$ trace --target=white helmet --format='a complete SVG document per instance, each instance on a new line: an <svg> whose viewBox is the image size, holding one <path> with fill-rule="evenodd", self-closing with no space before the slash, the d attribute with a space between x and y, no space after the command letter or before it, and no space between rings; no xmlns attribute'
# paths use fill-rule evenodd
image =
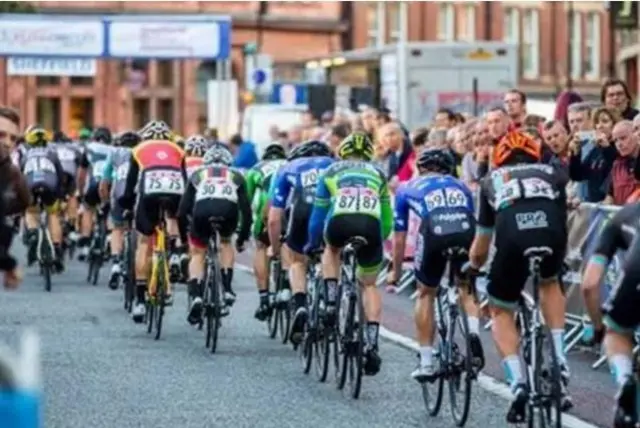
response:
<svg viewBox="0 0 640 428"><path fill-rule="evenodd" d="M229 149L225 144L221 143L216 143L210 147L205 154L203 161L204 165L221 164L228 166L231 166L234 160L233 156Z"/></svg>
<svg viewBox="0 0 640 428"><path fill-rule="evenodd" d="M202 157L206 151L208 146L207 141L203 136L199 135L192 135L186 140L185 145L185 151L189 156Z"/></svg>
<svg viewBox="0 0 640 428"><path fill-rule="evenodd" d="M142 141L149 140L171 140L172 132L168 125L163 121L151 121L142 128L139 132Z"/></svg>

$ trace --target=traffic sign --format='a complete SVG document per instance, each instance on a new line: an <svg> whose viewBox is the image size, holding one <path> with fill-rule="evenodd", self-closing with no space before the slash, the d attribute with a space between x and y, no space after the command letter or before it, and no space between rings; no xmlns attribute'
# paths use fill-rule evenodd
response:
<svg viewBox="0 0 640 428"><path fill-rule="evenodd" d="M272 76L273 60L271 56L266 54L247 55L245 62L247 68L245 84L247 90L263 95L268 95L272 92L273 83Z"/></svg>

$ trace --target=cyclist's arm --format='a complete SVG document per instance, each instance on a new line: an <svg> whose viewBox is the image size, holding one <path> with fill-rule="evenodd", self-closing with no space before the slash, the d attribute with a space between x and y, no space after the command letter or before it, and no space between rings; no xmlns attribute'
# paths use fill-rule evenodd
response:
<svg viewBox="0 0 640 428"><path fill-rule="evenodd" d="M382 187L380 195L381 211L381 220L382 236L383 240L387 240L393 228L393 208L391 204L391 199L388 184L385 180Z"/></svg>
<svg viewBox="0 0 640 428"><path fill-rule="evenodd" d="M138 183L138 177L140 168L134 156L131 156L130 160L130 164L127 176L126 181L125 189L123 194L120 198L118 202L123 208L127 210L131 210L135 202L135 189Z"/></svg>
<svg viewBox="0 0 640 428"><path fill-rule="evenodd" d="M196 191L195 186L192 180L188 180L186 189L181 198L178 209L177 213L179 233L182 241L187 243L187 231L188 219L191 214L193 210L193 206L195 201L195 197Z"/></svg>
<svg viewBox="0 0 640 428"><path fill-rule="evenodd" d="M238 235L238 241L243 243L248 240L251 229L251 222L252 218L250 202L248 198L246 186L244 177L239 172L236 175L237 185L239 210L241 215L241 226Z"/></svg>
<svg viewBox="0 0 640 428"><path fill-rule="evenodd" d="M320 246L324 224L330 208L331 200L331 194L325 180L325 176L324 174L319 177L313 207L308 227L308 243L312 248L316 248Z"/></svg>
<svg viewBox="0 0 640 428"><path fill-rule="evenodd" d="M280 247L281 221L288 196L290 188L290 184L287 173L283 171L278 173L277 176L273 179L272 184L269 213L267 226L269 238L274 250L278 250Z"/></svg>
<svg viewBox="0 0 640 428"><path fill-rule="evenodd" d="M64 191L66 188L67 183L67 178L64 172L62 165L58 156L56 152L50 152L50 158L53 163L58 181L59 186L58 187L58 195L57 195L60 199L64 198Z"/></svg>
<svg viewBox="0 0 640 428"><path fill-rule="evenodd" d="M392 257L393 275L393 280L398 281L401 275L402 265L404 258L406 243L406 238L408 226L409 211L409 205L407 199L408 196L405 191L405 187L401 186L398 190L395 197L394 222L393 253Z"/></svg>
<svg viewBox="0 0 640 428"><path fill-rule="evenodd" d="M113 166L113 154L109 153L106 158L102 176L101 181L104 181L109 184L112 182Z"/></svg>
<svg viewBox="0 0 640 428"><path fill-rule="evenodd" d="M473 241L470 251L470 261L473 267L478 269L482 267L487 260L491 243L493 232L493 228L495 224L495 213L489 202L488 196L481 185L479 199L479 208L476 235Z"/></svg>
<svg viewBox="0 0 640 428"><path fill-rule="evenodd" d="M259 172L254 169L251 169L247 172L245 180L248 200L252 201L254 197L255 191L261 175Z"/></svg>

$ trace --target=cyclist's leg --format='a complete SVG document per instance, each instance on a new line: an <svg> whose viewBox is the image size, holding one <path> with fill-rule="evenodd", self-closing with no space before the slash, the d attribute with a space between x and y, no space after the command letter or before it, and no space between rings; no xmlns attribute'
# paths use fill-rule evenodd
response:
<svg viewBox="0 0 640 428"><path fill-rule="evenodd" d="M88 255L94 223L95 211L100 202L97 184L91 183L87 188L84 197L84 212L82 216L79 243L79 253L78 258L82 260L86 259Z"/></svg>
<svg viewBox="0 0 640 428"><path fill-rule="evenodd" d="M34 204L34 205L27 207L24 217L25 233L25 240L28 249L27 262L29 266L35 262L37 257L37 239L40 220L40 211L38 206Z"/></svg>
<svg viewBox="0 0 640 428"><path fill-rule="evenodd" d="M266 205L267 196L264 192L261 192L259 202L253 212L254 220L251 233L255 243L255 252L253 265L259 297L259 305L255 313L255 317L261 321L265 320L269 314L269 292L268 288L269 274L269 265L267 253L267 249L270 245L266 226L267 219L263 215L265 203Z"/></svg>
<svg viewBox="0 0 640 428"><path fill-rule="evenodd" d="M233 269L235 261L235 250L232 243L232 238L238 224L239 217L237 204L226 201L218 201L216 211L225 219L220 225L219 231L220 239L220 258L221 274L224 291L224 297L226 305L231 305L235 302L236 296L232 288L232 283L234 270Z"/></svg>
<svg viewBox="0 0 640 428"><path fill-rule="evenodd" d="M188 279L187 283L189 296L191 297L191 303L187 319L190 324L195 324L200 322L203 303L205 258L209 236L209 226L207 222L209 217L202 215L207 213L202 211L200 202L196 202L189 231L189 249L190 257Z"/></svg>
<svg viewBox="0 0 640 428"><path fill-rule="evenodd" d="M55 251L56 264L59 271L64 269L62 242L63 242L63 234L62 225L60 217L60 200L54 192L50 192L47 196L47 200L42 200L45 204L48 216L48 228Z"/></svg>
<svg viewBox="0 0 640 428"><path fill-rule="evenodd" d="M310 205L301 202L293 206L291 210L287 231L285 244L289 253L289 280L292 293L295 312L291 329L292 340L295 341L299 340L302 333L308 317L307 300L307 289L306 278L307 258L304 254L303 249L307 239L307 229L308 219L310 215Z"/></svg>
<svg viewBox="0 0 640 428"><path fill-rule="evenodd" d="M117 288L119 279L121 274L121 266L122 254L124 246L124 231L125 223L123 214L123 210L116 201L112 201L110 213L110 221L112 225L112 229L110 243L112 262L111 275L109 283L109 287L113 289Z"/></svg>
<svg viewBox="0 0 640 428"><path fill-rule="evenodd" d="M150 197L140 196L135 209L135 227L137 232L137 239L135 257L135 266L136 288L135 290L136 302L132 311L132 316L135 322L142 322L144 318L146 309L145 306L149 272L152 256L151 238L159 221L158 214L159 210L157 202Z"/></svg>
<svg viewBox="0 0 640 428"><path fill-rule="evenodd" d="M167 253L169 257L170 270L172 275L172 281L177 282L181 279L181 272L182 260L186 253L186 243L181 242L178 221L176 218L176 213L179 205L180 199L179 197L175 197L171 202L166 213L165 219L167 228Z"/></svg>
<svg viewBox="0 0 640 428"><path fill-rule="evenodd" d="M338 295L338 283L340 276L341 260L341 250L345 243L347 238L336 217L332 217L327 220L324 239L325 245L321 260L323 281L327 298L327 322L334 323L337 315L335 312L337 299L341 298Z"/></svg>
<svg viewBox="0 0 640 428"><path fill-rule="evenodd" d="M611 370L618 388L618 392L616 396L617 406L615 416L615 427L624 426L623 422L632 424L638 421L638 411L636 407L636 392L637 386L633 371L633 348L634 344L633 335L640 322L640 315L637 310L640 305L640 293L637 288L640 281L640 239L636 238L627 252L624 269L603 308L605 314L604 323L607 328L604 343L605 348Z"/></svg>
<svg viewBox="0 0 640 428"><path fill-rule="evenodd" d="M66 193L67 197L66 216L66 227L70 234L70 238L75 241L76 237L75 235L76 225L78 214L78 201L76 193L75 177L67 173L68 187Z"/></svg>

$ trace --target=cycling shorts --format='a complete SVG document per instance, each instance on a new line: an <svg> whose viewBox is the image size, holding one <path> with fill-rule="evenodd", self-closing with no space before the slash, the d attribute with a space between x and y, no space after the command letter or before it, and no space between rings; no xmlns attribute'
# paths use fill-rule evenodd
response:
<svg viewBox="0 0 640 428"><path fill-rule="evenodd" d="M135 218L135 230L145 236L151 236L155 230L161 223L160 212L161 208L169 218L175 218L180 201L180 196L174 195L140 195L136 205L134 214Z"/></svg>
<svg viewBox="0 0 640 428"><path fill-rule="evenodd" d="M343 248L349 239L359 236L367 240L367 244L358 249L356 256L359 271L364 274L377 274L383 261L383 243L381 233L381 225L379 220L369 215L356 213L354 214L347 214L331 217L327 222L325 230L325 240L330 246L338 248Z"/></svg>
<svg viewBox="0 0 640 428"><path fill-rule="evenodd" d="M124 227L126 223L124 217L124 210L117 201L112 200L111 202L110 219L114 227Z"/></svg>
<svg viewBox="0 0 640 428"><path fill-rule="evenodd" d="M39 198L47 213L54 214L60 211L60 201L58 191L50 186L45 184L39 184L35 183L29 185L32 196L33 205L28 208L28 211L34 211L38 209L38 200Z"/></svg>
<svg viewBox="0 0 640 428"><path fill-rule="evenodd" d="M219 218L216 222L221 241L228 243L235 232L238 224L239 214L237 204L231 201L223 199L205 199L195 203L190 227L189 242L191 246L202 249L206 248L209 240L213 234L210 218Z"/></svg>
<svg viewBox="0 0 640 428"><path fill-rule="evenodd" d="M499 212L496 216L495 235L495 254L489 272L487 290L491 304L509 309L515 308L519 301L522 292L529 277L529 260L524 254L526 250L535 247L549 247L554 253L545 258L540 265L540 276L542 280L558 279L562 271L567 241L567 234L566 221L555 202L549 201L544 203L539 200L530 201L520 201L516 204ZM535 214L537 225L532 223L531 214ZM528 222L523 221L528 218Z"/></svg>
<svg viewBox="0 0 640 428"><path fill-rule="evenodd" d="M625 259L622 272L603 306L603 311L605 315L604 320L605 325L613 331L623 334L633 334L640 322L640 292L637 287L640 283L640 241L637 236L629 247L625 255Z"/></svg>
<svg viewBox="0 0 640 428"><path fill-rule="evenodd" d="M87 188L83 198L84 203L87 207L94 208L101 204L101 199L99 193L99 182L93 180Z"/></svg>
<svg viewBox="0 0 640 428"><path fill-rule="evenodd" d="M293 205L290 210L286 232L285 243L291 250L301 255L307 241L308 233L308 225L312 210L312 205L301 201L293 202Z"/></svg>
<svg viewBox="0 0 640 428"><path fill-rule="evenodd" d="M64 175L66 183L66 185L64 191L65 196L69 196L70 197L74 195L76 191L76 180L74 175L65 172Z"/></svg>

